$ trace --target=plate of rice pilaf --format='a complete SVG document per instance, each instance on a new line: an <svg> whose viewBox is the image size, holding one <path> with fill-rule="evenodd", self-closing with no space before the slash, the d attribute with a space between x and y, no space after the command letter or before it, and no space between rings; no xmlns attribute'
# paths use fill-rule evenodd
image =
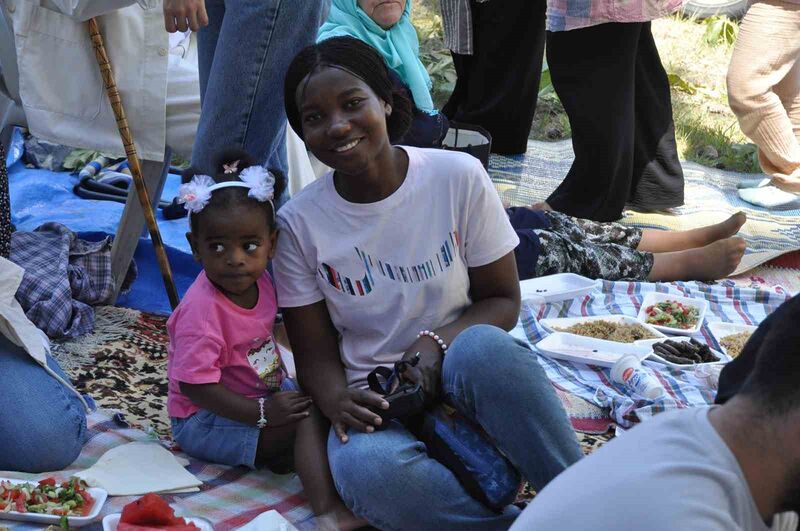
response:
<svg viewBox="0 0 800 531"><path fill-rule="evenodd" d="M601 316L575 317L571 318L553 318L543 319L538 322L549 332L562 332L609 341L621 343L632 343L639 340L648 339L665 338L665 335L649 325L638 322L635 318L622 315L605 315Z"/></svg>
<svg viewBox="0 0 800 531"><path fill-rule="evenodd" d="M756 326L734 323L713 322L708 324L709 330L718 344L723 352L732 358L736 358L742 351L750 336L754 333L757 328Z"/></svg>

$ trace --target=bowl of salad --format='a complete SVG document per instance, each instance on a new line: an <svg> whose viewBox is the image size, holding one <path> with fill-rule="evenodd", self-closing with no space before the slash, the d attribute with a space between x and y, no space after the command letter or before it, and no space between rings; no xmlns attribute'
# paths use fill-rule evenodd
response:
<svg viewBox="0 0 800 531"><path fill-rule="evenodd" d="M54 525L66 528L86 525L96 520L107 497L107 492L101 488L90 487L81 479L74 477L60 482L51 476L38 481L28 481L0 478L0 525L4 519L29 522L40 525Z"/></svg>
<svg viewBox="0 0 800 531"><path fill-rule="evenodd" d="M692 335L698 333L702 327L708 307L707 301L700 299L696 299L658 292L650 292L645 295L637 319L642 323L649 325L662 332L675 335Z"/></svg>

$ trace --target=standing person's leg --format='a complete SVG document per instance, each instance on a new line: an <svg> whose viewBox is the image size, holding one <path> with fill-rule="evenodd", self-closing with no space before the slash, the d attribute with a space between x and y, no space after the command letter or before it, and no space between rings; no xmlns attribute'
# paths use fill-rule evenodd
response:
<svg viewBox="0 0 800 531"><path fill-rule="evenodd" d="M205 0L205 6L209 22L207 26L201 28L197 33L197 51L200 97L203 102L207 89L210 75L225 13L225 0Z"/></svg>
<svg viewBox="0 0 800 531"><path fill-rule="evenodd" d="M643 23L637 50L635 73L635 125L634 156L629 204L633 208L649 210L661 210L682 205L684 201L684 181L682 168L678 156L672 112L670 88L667 74L662 64L651 30L651 22Z"/></svg>
<svg viewBox="0 0 800 531"><path fill-rule="evenodd" d="M0 469L32 473L64 469L78 457L84 442L86 429L86 416L84 406L76 395L42 368L26 352L0 335L0 374L2 378L0 389L0 451ZM69 380L54 360L48 356L48 366L68 382Z"/></svg>
<svg viewBox="0 0 800 531"><path fill-rule="evenodd" d="M225 11L203 97L201 117L193 152L192 165L201 171L210 172L212 163L210 158L215 151L223 147L237 146L252 154L258 160L286 173L285 133L286 121L283 100L283 79L288 65L300 49L314 42L321 18L327 6L324 0L227 0L225 4ZM208 53L201 47L200 55ZM203 75L201 67L201 90Z"/></svg>
<svg viewBox="0 0 800 531"><path fill-rule="evenodd" d="M620 218L630 192L634 156L635 112L635 73L637 46L642 28L640 23L608 23L596 26L568 31L547 33L547 58L553 84L569 118L575 159L566 177L546 201L553 209L580 218L601 221L612 221Z"/></svg>
<svg viewBox="0 0 800 531"><path fill-rule="evenodd" d="M797 99L797 94L777 94L778 88L791 73L798 74L797 70L793 70L800 56L800 5L776 0L764 0L752 5L742 21L735 45L727 77L728 99L731 108L738 119L742 131L759 147L759 158L763 171L769 175L790 175L800 168L800 143L795 133L795 125L790 118L783 100ZM796 83L789 80L788 88Z"/></svg>
<svg viewBox="0 0 800 531"><path fill-rule="evenodd" d="M494 0L484 3L472 2L473 40L473 56L462 56L454 53L453 58L458 78L453 95L442 111L449 119L482 126L492 134L492 151L501 154L517 154L525 152L537 101L545 41L545 0Z"/></svg>
<svg viewBox="0 0 800 531"><path fill-rule="evenodd" d="M416 530L448 530L479 531L508 529L519 513L519 508L508 506L502 514L495 513L468 495L450 470L427 455L425 445L417 439L397 421L392 421L386 430L366 434L350 429L348 443L341 443L331 430L328 439L328 455L335 484L342 499L355 515L365 518L374 526L385 531ZM528 453L537 453L536 443L528 440ZM494 408L504 412L505 404L497 403Z"/></svg>
<svg viewBox="0 0 800 531"><path fill-rule="evenodd" d="M499 328L487 325L477 325L462 331L449 346L443 363L442 376L442 388L446 400L463 414L477 422L537 491L568 467L579 460L583 455L567 416L535 354L527 345L517 340Z"/></svg>

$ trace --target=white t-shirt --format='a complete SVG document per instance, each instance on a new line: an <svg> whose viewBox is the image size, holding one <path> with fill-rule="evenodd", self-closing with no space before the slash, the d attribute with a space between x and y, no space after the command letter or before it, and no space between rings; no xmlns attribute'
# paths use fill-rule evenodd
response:
<svg viewBox="0 0 800 531"><path fill-rule="evenodd" d="M332 172L309 185L278 212L280 234L274 264L279 306L298 307L325 300L334 325L340 333L340 353L349 386L365 387L367 374L379 365L389 366L397 361L416 339L419 331L443 326L458 318L470 304L468 268L490 264L514 250L518 240L490 179L478 160L466 154L441 150L403 147L410 159L405 181L392 195L378 202L362 204L348 202L335 191Z"/></svg>
<svg viewBox="0 0 800 531"><path fill-rule="evenodd" d="M708 420L708 408L704 407L661 414L612 441L559 475L538 494L512 526L512 531L562 529L567 530L590 529L597 531L617 531L623 529L657 531L733 531L737 530L760 531L769 529L760 516L737 460Z"/></svg>

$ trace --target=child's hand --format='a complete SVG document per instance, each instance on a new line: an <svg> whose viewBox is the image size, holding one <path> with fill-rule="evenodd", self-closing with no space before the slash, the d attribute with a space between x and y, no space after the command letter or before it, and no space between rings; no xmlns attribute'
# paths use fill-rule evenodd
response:
<svg viewBox="0 0 800 531"><path fill-rule="evenodd" d="M308 417L310 414L309 408L312 403L312 398L297 391L280 391L270 396L265 403L265 416L269 427L275 427L293 423Z"/></svg>

